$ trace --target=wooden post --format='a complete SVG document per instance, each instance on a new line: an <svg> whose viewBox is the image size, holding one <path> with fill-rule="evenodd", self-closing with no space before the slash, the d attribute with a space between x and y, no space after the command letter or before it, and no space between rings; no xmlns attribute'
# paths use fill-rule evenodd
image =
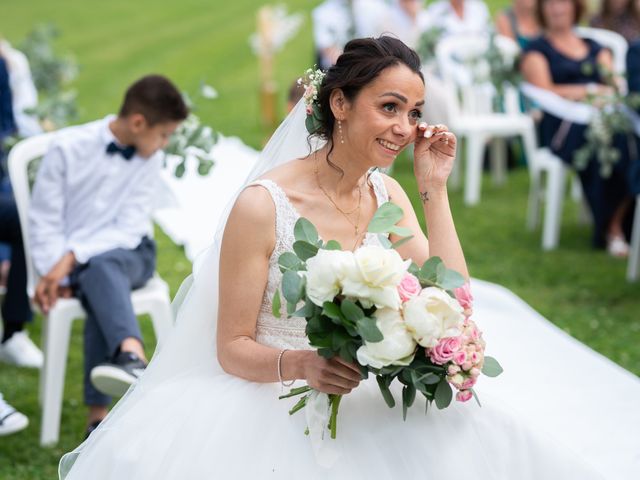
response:
<svg viewBox="0 0 640 480"><path fill-rule="evenodd" d="M260 82L260 101L263 124L270 129L276 128L277 120L277 94L276 85L273 76L274 71L273 44L274 26L272 9L269 5L259 8L257 15L257 27L260 47L259 56Z"/></svg>

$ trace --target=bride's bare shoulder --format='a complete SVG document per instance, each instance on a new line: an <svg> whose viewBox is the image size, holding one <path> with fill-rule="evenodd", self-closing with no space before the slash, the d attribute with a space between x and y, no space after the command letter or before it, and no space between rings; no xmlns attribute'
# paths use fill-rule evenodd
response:
<svg viewBox="0 0 640 480"><path fill-rule="evenodd" d="M281 165L265 173L261 178L273 181L281 187L286 189L290 186L295 184L305 173L308 170L309 166L308 158L298 158L300 159L295 159Z"/></svg>

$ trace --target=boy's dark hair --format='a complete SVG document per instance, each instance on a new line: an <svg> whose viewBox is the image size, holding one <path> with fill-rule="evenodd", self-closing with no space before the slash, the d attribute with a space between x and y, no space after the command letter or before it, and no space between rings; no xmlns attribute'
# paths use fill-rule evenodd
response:
<svg viewBox="0 0 640 480"><path fill-rule="evenodd" d="M125 117L137 113L142 114L150 126L167 122L178 122L187 119L188 109L180 92L166 77L159 75L147 75L138 80L129 87L125 94L124 100L119 112L119 117Z"/></svg>

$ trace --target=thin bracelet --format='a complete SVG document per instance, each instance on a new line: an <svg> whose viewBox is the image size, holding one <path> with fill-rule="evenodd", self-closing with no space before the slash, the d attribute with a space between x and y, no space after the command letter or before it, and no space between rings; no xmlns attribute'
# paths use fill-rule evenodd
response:
<svg viewBox="0 0 640 480"><path fill-rule="evenodd" d="M279 381L283 387L289 387L293 385L296 379L293 379L288 382L290 383L285 383L283 380L282 376L281 365L282 358L284 354L289 349L284 349L279 352L279 353L277 361L277 370Z"/></svg>

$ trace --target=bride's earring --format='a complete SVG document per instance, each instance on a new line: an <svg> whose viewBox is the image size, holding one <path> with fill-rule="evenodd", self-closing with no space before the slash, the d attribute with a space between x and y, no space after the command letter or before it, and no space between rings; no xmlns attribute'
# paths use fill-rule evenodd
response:
<svg viewBox="0 0 640 480"><path fill-rule="evenodd" d="M338 120L338 131L341 145L342 144L344 144L344 138L342 128L342 121L340 120Z"/></svg>

